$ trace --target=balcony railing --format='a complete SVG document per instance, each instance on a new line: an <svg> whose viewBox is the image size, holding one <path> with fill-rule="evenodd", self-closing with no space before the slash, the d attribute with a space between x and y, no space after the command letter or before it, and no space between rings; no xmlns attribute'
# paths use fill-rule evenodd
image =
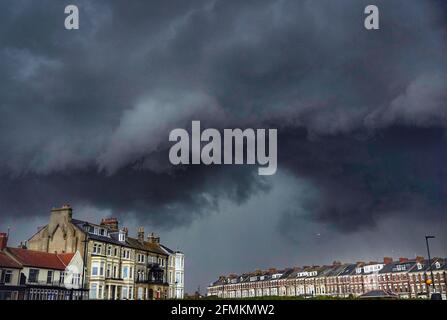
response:
<svg viewBox="0 0 447 320"><path fill-rule="evenodd" d="M162 279L136 279L135 282L141 284L165 284L166 282Z"/></svg>

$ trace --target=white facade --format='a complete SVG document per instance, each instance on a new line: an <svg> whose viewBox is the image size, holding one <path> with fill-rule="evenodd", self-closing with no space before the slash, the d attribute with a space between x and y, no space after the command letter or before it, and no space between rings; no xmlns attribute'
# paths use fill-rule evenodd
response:
<svg viewBox="0 0 447 320"><path fill-rule="evenodd" d="M184 285L185 287L184 280L184 260L185 258L183 253L181 252L175 252L174 257L175 255L175 298L178 299L183 299L184 297Z"/></svg>
<svg viewBox="0 0 447 320"><path fill-rule="evenodd" d="M184 299L184 262L185 256L182 252L178 251L174 251L164 246L161 246L164 251L169 254L167 270L167 281L169 285L168 298L173 299Z"/></svg>

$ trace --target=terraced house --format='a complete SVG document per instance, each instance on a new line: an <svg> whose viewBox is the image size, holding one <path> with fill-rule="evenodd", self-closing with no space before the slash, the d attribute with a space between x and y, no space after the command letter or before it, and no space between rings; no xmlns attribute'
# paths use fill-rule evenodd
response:
<svg viewBox="0 0 447 320"><path fill-rule="evenodd" d="M367 262L347 263L335 262L331 265L323 266L309 266L290 268L282 270L270 269L266 271L258 270L254 272L240 275L232 274L228 276L221 276L208 287L208 296L216 296L222 298L256 297L267 296L295 296L310 297L319 296L348 297L369 296L373 293L392 298L428 298L432 292L441 293L443 299L447 299L446 289L447 285L447 260L443 258L433 258L430 265L422 256L412 260L404 258L394 261L387 256L382 262ZM429 284L428 280L432 280L433 284ZM433 279L430 273L433 272Z"/></svg>
<svg viewBox="0 0 447 320"><path fill-rule="evenodd" d="M79 251L86 263L85 276L82 280L83 287L89 289L89 299L131 300L135 299L144 300L162 299L171 298L170 292L175 290L175 283L170 283L167 278L170 253L160 243L160 237L152 233L146 239L143 227L138 228L136 238L129 236L128 228L120 227L117 219L111 218L102 219L98 224L72 218L72 208L65 204L62 208L52 209L49 224L41 228L27 242L28 248L33 250L62 253ZM183 295L179 295L175 298L183 298ZM183 282L184 272L182 272L182 284Z"/></svg>
<svg viewBox="0 0 447 320"><path fill-rule="evenodd" d="M17 248L7 246L8 234L4 233L0 233L0 300L78 300L83 298L86 294L86 290L82 289L80 281L82 276L83 264L82 259L79 252L73 253L51 253L29 250L21 247Z"/></svg>

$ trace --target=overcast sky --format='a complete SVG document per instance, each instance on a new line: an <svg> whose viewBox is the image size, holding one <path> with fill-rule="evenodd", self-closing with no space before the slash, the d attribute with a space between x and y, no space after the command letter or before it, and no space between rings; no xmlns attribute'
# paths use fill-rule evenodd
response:
<svg viewBox="0 0 447 320"><path fill-rule="evenodd" d="M3 0L0 9L0 231L11 227L11 246L29 238L39 225L46 225L51 208L70 202L75 217L97 222L104 216L115 216L135 234L137 226L159 233L164 244L185 252L187 292L203 288L220 275L263 268L377 259L425 254L424 234L434 233L433 255L447 256L447 143L447 6L440 0L333 1L325 0L105 1ZM272 176L259 176L255 166L171 166L168 159L170 130L181 127L189 129L192 120L201 120L202 127L227 128L278 128L278 172ZM380 31L367 31L363 26L365 5L374 3L380 7ZM80 10L80 31L64 30L64 6L76 3Z"/></svg>

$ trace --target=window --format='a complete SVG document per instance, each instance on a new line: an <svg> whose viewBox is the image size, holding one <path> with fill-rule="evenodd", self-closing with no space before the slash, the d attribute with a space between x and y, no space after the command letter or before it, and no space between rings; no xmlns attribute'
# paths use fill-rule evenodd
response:
<svg viewBox="0 0 447 320"><path fill-rule="evenodd" d="M110 256L112 255L112 248L113 247L109 246L107 248L107 255Z"/></svg>
<svg viewBox="0 0 447 320"><path fill-rule="evenodd" d="M92 283L90 286L90 290L89 297L91 299L97 299L97 285L96 283Z"/></svg>
<svg viewBox="0 0 447 320"><path fill-rule="evenodd" d="M79 285L81 282L81 274L79 273L75 273L73 276L73 284Z"/></svg>
<svg viewBox="0 0 447 320"><path fill-rule="evenodd" d="M106 275L107 278L110 278L111 276L111 264L107 264Z"/></svg>
<svg viewBox="0 0 447 320"><path fill-rule="evenodd" d="M127 286L123 286L122 289L122 299L128 299L128 288Z"/></svg>
<svg viewBox="0 0 447 320"><path fill-rule="evenodd" d="M144 299L143 298L143 288L141 287L138 288L138 293L137 293L139 301L140 300Z"/></svg>
<svg viewBox="0 0 447 320"><path fill-rule="evenodd" d="M117 257L118 255L118 249L116 248L114 248L114 256Z"/></svg>
<svg viewBox="0 0 447 320"><path fill-rule="evenodd" d="M103 297L103 286L101 285L99 285L98 290L98 299L102 299Z"/></svg>
<svg viewBox="0 0 447 320"><path fill-rule="evenodd" d="M98 276L99 274L99 264L98 262L94 262L93 264L92 262L92 276Z"/></svg>
<svg viewBox="0 0 447 320"><path fill-rule="evenodd" d="M47 284L51 284L53 279L53 271L50 271L50 269L47 273Z"/></svg>
<svg viewBox="0 0 447 320"><path fill-rule="evenodd" d="M129 268L128 266L124 266L122 269L122 276L125 280L126 279L129 277Z"/></svg>
<svg viewBox="0 0 447 320"><path fill-rule="evenodd" d="M29 277L28 282L32 283L36 283L38 282L39 270L37 269L30 269L29 272Z"/></svg>
<svg viewBox="0 0 447 320"><path fill-rule="evenodd" d="M4 284L8 284L11 283L12 279L12 270L5 270L4 273L3 277L4 275L3 281L0 281L1 282L6 283Z"/></svg>
<svg viewBox="0 0 447 320"><path fill-rule="evenodd" d="M72 283L74 285L79 285L80 283L80 275L79 273L75 273L73 274Z"/></svg>
<svg viewBox="0 0 447 320"><path fill-rule="evenodd" d="M104 268L105 264L106 263L102 262L100 264L100 276L104 276Z"/></svg>
<svg viewBox="0 0 447 320"><path fill-rule="evenodd" d="M60 274L59 283L62 283L60 284L64 283L65 277L65 272L62 272L61 270Z"/></svg>

